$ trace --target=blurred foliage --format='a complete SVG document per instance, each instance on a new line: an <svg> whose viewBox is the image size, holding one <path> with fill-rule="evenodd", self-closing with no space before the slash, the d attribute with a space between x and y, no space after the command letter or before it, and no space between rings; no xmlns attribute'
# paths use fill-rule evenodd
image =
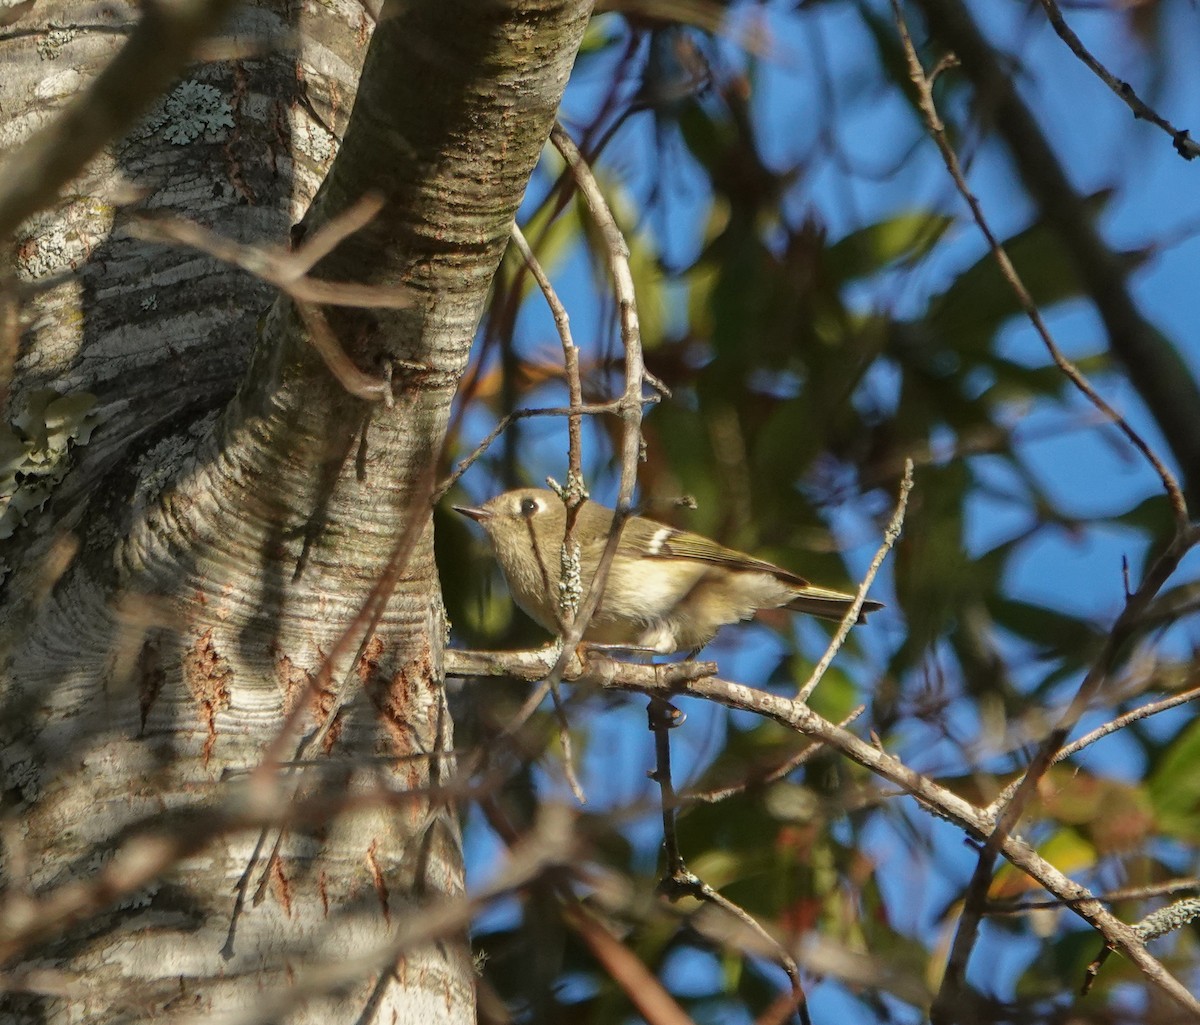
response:
<svg viewBox="0 0 1200 1025"><path fill-rule="evenodd" d="M574 129L600 175L629 239L648 365L672 395L647 411L639 496L646 511L840 587L864 567L890 512L905 456L919 466L904 533L876 591L890 606L853 638L813 699L821 713L838 719L863 700L870 708L853 727L974 801L988 802L1019 772L1096 655L1120 605L1120 565L1098 565L1070 580L1056 558L1037 568L1048 544L1073 552L1120 530L1135 585L1146 558L1170 538L1171 516L1153 474L1137 463L1137 484L1096 479L1066 502L1055 476L1079 477L1064 463L1048 477L1035 446L1068 439L1080 454L1124 447L1043 353L1013 342L1021 308L953 196L918 122L887 5L829 0L770 10L737 6L721 37L709 34L723 4L613 5L628 14L599 20L581 57ZM822 752L779 782L765 780L807 743L775 725L712 712L690 787L746 786L725 801L684 804L678 834L689 867L797 949L817 935L936 988L973 858L961 837L878 784L865 770ZM1194 871L1200 839L1200 731L1184 714L1139 723L1048 774L1021 829L1048 859L1096 891L1161 882ZM593 736L610 709L586 700L568 713L599 798L588 813L598 874L624 880L624 896L605 905L629 946L698 1021L750 1021L786 987L766 958L718 941L691 909L655 897L654 790L637 782L653 762L650 735L634 741L644 760L624 765ZM498 1021L635 1021L627 995L560 921L552 895L531 892L505 922L475 936ZM987 920L985 944L1007 946L1003 969L977 952L970 979L987 1014L1008 1021L1108 1021L1138 976L1113 958L1084 1002L1073 996L1100 944L1069 911L1047 910ZM464 386L455 460L512 408L563 403L558 341L529 278L510 255L494 290L474 374ZM570 305L589 400L618 391L621 357L602 244L550 154L524 211L525 230ZM1197 592L1191 580L1173 580L1151 615L1133 629L1090 724L1196 683L1189 647ZM480 647L531 645L546 639L512 607L482 548L463 525L438 520L439 555L458 644ZM726 675L786 693L809 674L829 631L776 615L762 628L732 631L715 647ZM488 451L463 482L473 498L564 471L566 442L562 420L525 420ZM1024 284L1045 313L1090 305L1056 229L1032 217L1003 240ZM853 177L853 133L892 95L884 153L900 153L869 213L827 176ZM937 87L951 139L971 157L998 152L961 79L948 71ZM524 691L481 684L459 706L461 744L494 739ZM898 1012L881 988L809 978L811 1000L829 985L858 1021L913 1020ZM1106 14L1153 69L1166 44L1156 28L1157 3ZM612 497L617 419L590 424L586 462L594 495ZM552 757L514 774L499 801L525 810L563 787ZM1099 336L1089 336L1075 362L1100 388L1137 400ZM1194 936L1180 936L1158 951L1182 977L1198 977ZM1028 878L1005 866L993 882L994 901L1038 897ZM1129 273L1145 266L1148 249L1113 250ZM906 188L917 153L934 187ZM865 44L815 45L832 26ZM1114 195L1098 189L1087 202L1100 223ZM1118 910L1134 921L1155 903L1131 899ZM831 107L832 83L855 83L842 107ZM800 52L808 62L793 79L778 68ZM989 201L1020 195L1010 180Z"/></svg>

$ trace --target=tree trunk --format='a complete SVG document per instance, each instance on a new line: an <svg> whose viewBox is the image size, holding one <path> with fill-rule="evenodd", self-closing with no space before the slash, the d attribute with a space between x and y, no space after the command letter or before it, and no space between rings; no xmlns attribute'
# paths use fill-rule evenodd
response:
<svg viewBox="0 0 1200 1025"><path fill-rule="evenodd" d="M17 427L1 438L15 470L2 479L12 497L4 519L0 775L7 804L0 918L0 960L22 965L13 1019L104 1022L176 1011L208 1016L252 1008L266 995L304 982L306 963L352 961L393 934L423 903L463 892L457 819L445 801L393 795L445 782L454 771L440 665L445 626L431 544L430 495L452 398L521 194L547 135L591 6L580 0L387 0L374 27L359 5L272 3L239 10L228 28L235 43L298 32L296 50L202 64L78 182L65 202L27 223L17 251L18 277L27 283L78 270L25 308L10 401ZM143 209L167 208L240 240L277 244L325 177L296 237L305 241L369 190L384 198L383 213L319 264L318 277L409 289L408 308L327 311L340 345L364 374L392 381L393 404L351 397L306 341L296 309L261 282L184 248L140 242L110 198L117 175L148 191ZM395 966L364 963L359 983L305 999L282 1016L296 1022L473 1020L473 971L461 936L405 953ZM15 35L3 43L5 140L22 138L53 96L70 99L118 47L122 33L81 28ZM331 817L287 827L279 844L229 811L285 808L295 789L341 805ZM114 882L143 855L149 828L184 852L150 885L128 894ZM315 765L294 776L268 771L243 782L268 751L286 761L336 708L345 699L329 733L302 754ZM371 634L360 612L392 559L397 585ZM50 3L27 12L28 28L61 21ZM291 709L301 715L283 746L271 747ZM129 26L134 9L118 9L119 28Z"/></svg>

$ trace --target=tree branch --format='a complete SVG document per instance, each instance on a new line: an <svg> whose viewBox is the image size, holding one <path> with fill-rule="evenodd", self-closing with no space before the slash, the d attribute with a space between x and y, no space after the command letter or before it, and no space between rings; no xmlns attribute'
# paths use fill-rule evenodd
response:
<svg viewBox="0 0 1200 1025"><path fill-rule="evenodd" d="M1104 939L1138 967L1148 980L1190 1013L1200 1015L1200 1001L1150 954L1133 928L1115 917L1098 899L1043 858L1020 837L997 831L997 817L904 765L898 758L838 727L795 699L762 691L715 677L712 663L676 663L661 665L633 665L590 654L585 663L573 654L564 679L608 689L633 691L666 699L687 696L713 701L735 710L751 712L773 720L798 733L820 741L909 794L931 814L954 823L978 842L997 835L999 853L1053 894L1101 933ZM507 676L533 680L544 678L548 670L545 651L490 652L450 650L446 651L447 676Z"/></svg>
<svg viewBox="0 0 1200 1025"><path fill-rule="evenodd" d="M625 383L618 407L623 421L620 486L615 511L606 544L597 563L588 593L581 603L572 622L563 629L560 654L550 671L526 701L505 732L512 733L528 720L545 696L560 681L600 602L625 520L630 516L642 441L641 428L646 373L642 351L635 292L629 261L629 249L598 184L567 133L557 123L551 131L551 139L571 169L584 200L605 242L614 289L619 304L621 331L625 362Z"/></svg>
<svg viewBox="0 0 1200 1025"><path fill-rule="evenodd" d="M922 67L909 33L899 0L892 0L892 8L909 69L909 76L917 92L919 106L931 137L936 144L958 191L965 201L1001 272L1026 316L1041 339L1055 365L1090 403L1114 424L1151 466L1159 477L1170 500L1178 529L1184 529L1188 522L1187 504L1175 476L1141 436L1096 390L1058 346L1032 297L988 222L981 205L968 186L956 153L949 141L933 99L933 82L937 72L927 75Z"/></svg>
<svg viewBox="0 0 1200 1025"><path fill-rule="evenodd" d="M1058 348L1032 299L984 216L981 206L970 191L936 109L932 94L932 79L924 72L910 36L899 0L891 0L894 17L922 114L956 187L966 201L1003 274L1057 366L1096 407L1110 417L1157 472L1170 499L1176 522L1174 539L1152 567L1136 593L1127 597L1126 605L1106 639L1106 643L1059 722L1039 746L1022 780L1004 791L1010 799L999 804L995 825L982 848L966 893L943 979L930 1015L935 1023L953 1021L961 999L966 967L978 935L997 856L1004 841L1017 824L1036 785L1056 759L1064 741L1108 677L1125 638L1196 539L1189 525L1187 503L1173 474L1139 434L1100 396Z"/></svg>
<svg viewBox="0 0 1200 1025"><path fill-rule="evenodd" d="M1193 502L1200 500L1200 419L1193 414L1200 406L1200 388L1176 349L1141 314L1128 289L1124 265L1095 230L1093 218L1068 179L1051 146L1028 107L1020 99L1008 70L1003 66L961 0L916 0L933 35L958 56L962 70L974 85L984 119L992 121L1007 145L1020 177L1038 207L1039 217L1058 232L1104 325L1110 345L1167 440L1182 471L1185 490Z"/></svg>
<svg viewBox="0 0 1200 1025"><path fill-rule="evenodd" d="M1171 136L1175 151L1185 159L1190 160L1200 156L1200 146L1190 136L1187 130L1177 128L1160 115L1137 95L1131 84L1117 78L1098 60L1090 52L1066 22L1058 5L1054 0L1039 0L1049 21L1055 31L1072 52L1120 99L1130 108L1136 118L1150 122Z"/></svg>
<svg viewBox="0 0 1200 1025"><path fill-rule="evenodd" d="M913 461L905 458L904 471L894 512L885 530L884 538L858 587L854 600L841 621L838 628L821 658L814 667L808 679L798 692L798 698L806 702L828 669L852 628L857 622L868 591L884 561L901 533L909 495L913 485Z"/></svg>

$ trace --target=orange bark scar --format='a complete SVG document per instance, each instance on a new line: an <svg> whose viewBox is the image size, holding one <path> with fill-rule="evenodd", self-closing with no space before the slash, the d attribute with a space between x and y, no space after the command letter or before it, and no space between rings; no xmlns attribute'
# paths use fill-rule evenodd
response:
<svg viewBox="0 0 1200 1025"><path fill-rule="evenodd" d="M376 634L370 640L364 650L356 669L360 682L365 688L369 686L378 670L379 659L383 651L383 642Z"/></svg>
<svg viewBox="0 0 1200 1025"><path fill-rule="evenodd" d="M207 726L208 733L203 750L203 761L207 767L216 739L216 716L230 704L230 694L228 684L233 672L227 661L219 655L213 642L213 628L209 629L199 636L193 646L183 653L183 672L186 683L193 696L199 704Z"/></svg>
<svg viewBox="0 0 1200 1025"><path fill-rule="evenodd" d="M319 875L318 880L318 893L322 902L324 917L328 919L330 906L328 891L328 885L326 872L322 870Z"/></svg>
<svg viewBox="0 0 1200 1025"><path fill-rule="evenodd" d="M284 872L282 864L282 858L277 856L272 860L271 873L272 889L284 910L286 916L290 918L292 914L292 898L289 880Z"/></svg>
<svg viewBox="0 0 1200 1025"><path fill-rule="evenodd" d="M412 727L409 718L415 705L419 688L427 686L433 675L432 651L426 642L424 650L389 676L385 676L374 661L364 670L366 658L360 668L364 686L374 705L383 726L392 739L395 753L401 755L418 753L414 747Z"/></svg>
<svg viewBox="0 0 1200 1025"><path fill-rule="evenodd" d="M378 840L373 840L367 851L367 860L371 873L374 885L380 901L383 912L385 922L390 924L389 892L377 859Z"/></svg>
<svg viewBox="0 0 1200 1025"><path fill-rule="evenodd" d="M303 698L307 699L315 724L320 725L327 719L336 702L336 690L330 686L317 687L313 673L295 664L285 653L275 659L276 676L283 694L284 715L290 715L296 701ZM341 731L342 716L340 710L332 727L327 734L322 744L323 751L328 754L335 744Z"/></svg>

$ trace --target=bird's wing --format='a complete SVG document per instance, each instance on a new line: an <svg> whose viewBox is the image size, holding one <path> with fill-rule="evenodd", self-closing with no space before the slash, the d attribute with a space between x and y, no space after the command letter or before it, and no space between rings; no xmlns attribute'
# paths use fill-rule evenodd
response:
<svg viewBox="0 0 1200 1025"><path fill-rule="evenodd" d="M700 535L639 518L629 520L624 528L623 540L637 547L645 557L686 559L718 565L737 571L754 571L768 573L785 583L799 588L808 587L809 583L805 578L775 565L721 545Z"/></svg>

